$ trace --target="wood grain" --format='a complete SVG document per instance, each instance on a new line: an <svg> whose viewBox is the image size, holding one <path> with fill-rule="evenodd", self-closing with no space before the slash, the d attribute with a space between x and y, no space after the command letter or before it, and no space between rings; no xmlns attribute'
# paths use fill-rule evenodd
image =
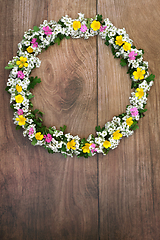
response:
<svg viewBox="0 0 160 240"><path fill-rule="evenodd" d="M156 75L156 79L155 84L152 88L148 100L146 116L139 121L139 130L135 132L133 136L123 139L119 147L105 157L99 156L99 205L100 227L100 239L128 239L145 239L149 240L154 239L159 239L160 235L159 231L160 223L159 215L160 211L159 202L160 187L159 174L158 170L160 166L159 159L160 152L159 147L159 129L158 125L160 124L158 115L159 103L159 98L156 93L159 88L159 68L156 64L160 61L159 54L158 42L155 36L159 28L158 24L159 20L158 13L160 6L158 1L145 1L144 8L141 1L107 1L99 0L98 5L99 12L110 19L113 24L120 28L125 27L127 32L137 48L143 48L145 52L144 57L146 61L149 61L149 71ZM109 54L104 54L105 49L101 40L99 40L99 65L98 84L99 88L98 93L99 98L98 115L99 123L103 125L106 120L111 120L113 115L117 115L123 112L128 103L127 96L131 95L129 89L131 84L125 69L119 69L117 61ZM106 108L106 111L101 110Z"/></svg>
<svg viewBox="0 0 160 240"><path fill-rule="evenodd" d="M160 57L159 39L160 31L159 20L160 5L158 0L148 1L114 0L80 1L30 0L26 1L20 0L0 1L0 66L0 87L1 91L0 100L0 190L1 195L0 202L0 239L5 240L49 240L53 239L58 240L92 239L103 240L156 240L160 239L160 206L159 202L160 196L160 150L159 146L160 134L159 126L160 122L159 118L160 102L159 94L160 88L159 65ZM104 18L109 18L115 26L121 28L125 27L127 31L137 48L143 48L145 52L144 59L149 62L149 71L156 75L155 83L150 92L147 105L148 110L145 117L139 121L139 129L131 137L122 139L119 147L104 157L100 155L89 159L65 158L59 154L49 155L46 150L40 147L33 147L28 140L22 136L22 130L16 131L12 120L13 112L9 105L9 95L4 91L9 73L4 68L12 57L16 55L17 43L21 41L24 32L35 25L39 25L45 19L58 21L61 17L67 14L73 18L77 17L78 12L84 13L86 17L92 17L97 13L102 14ZM44 123L48 126L54 125L58 128L66 123L68 132L81 137L87 137L89 133L94 133L94 128L98 123L101 127L114 116L123 112L129 101L131 83L125 68L121 68L118 60L113 58L110 48L104 45L104 41L97 37L87 40L63 40L60 46L55 45L44 52L39 56L42 61L41 68L33 70L32 74L41 78L42 82L33 91L35 96L33 100L34 106L45 112Z"/></svg>
<svg viewBox="0 0 160 240"><path fill-rule="evenodd" d="M3 108L2 126L1 164L1 186L2 196L1 203L1 226L0 239L64 239L97 239L98 231L98 202L97 179L97 161L96 157L89 160L73 158L65 158L59 154L49 155L45 150L38 147L32 147L29 141L23 138L21 131L17 132L13 124L12 119L13 112L9 108L9 95L3 94L3 103L7 103ZM96 124L97 118L92 118L89 116L97 112L97 89L93 87L97 80L96 63L92 59L96 59L96 39L92 39L91 41L77 40L77 42L69 41L64 41L59 47L55 46L40 56L43 64L40 69L33 73L42 78L42 84L38 86L34 93L35 94L34 105L45 112L44 122L49 125L56 125L59 127L64 124L68 124L68 129L74 134L78 133L85 136L87 135L87 131L91 131ZM7 47L7 54L5 60L2 57L3 65L3 69L9 59L11 59L16 54L17 44L21 39L24 32L35 25L39 25L44 19L51 19L58 20L64 13L63 11L55 9L55 1L38 1L14 1L13 7L8 1L2 4L3 10L8 20L8 31L5 31L6 26L4 16L3 17L2 32L6 34L2 42L3 44L2 49L4 57L6 53L3 48ZM82 1L84 8L88 9L85 14L91 15L95 15L95 3ZM63 9L67 9L69 3L60 1L60 7L63 3ZM7 73L3 71L6 80L2 82L4 90L7 78ZM74 8L73 12L77 18L77 9ZM93 71L89 74L87 66ZM86 124L88 118L90 118L90 123ZM10 46L12 52L8 51ZM5 128L5 124L10 127ZM90 4L90 8L86 7Z"/></svg>

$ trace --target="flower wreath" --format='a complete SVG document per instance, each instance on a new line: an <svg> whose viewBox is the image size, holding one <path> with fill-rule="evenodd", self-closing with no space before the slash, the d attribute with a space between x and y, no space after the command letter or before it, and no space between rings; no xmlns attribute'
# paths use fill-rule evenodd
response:
<svg viewBox="0 0 160 240"><path fill-rule="evenodd" d="M144 52L142 49L136 49L124 28L118 29L107 19L102 20L102 15L96 15L95 18L84 18L84 14L79 13L78 19L72 19L67 16L61 18L58 22L45 20L39 27L34 26L33 30L29 29L24 35L23 39L18 45L17 56L10 61L5 69L11 69L6 89L11 95L10 103L14 111L14 115L13 119L17 129L24 128L23 135L28 137L32 142L32 145L40 145L46 148L49 153L59 152L66 156L73 156L74 154L78 157L84 156L85 157L92 156L98 153L107 154L109 150L117 147L122 137L132 135L134 130L138 128L137 122L144 115L148 92L153 84L154 78L153 74L149 75L148 68L148 62L142 60ZM106 123L104 127L96 126L96 136L90 134L87 139L81 139L77 136L73 136L69 133L65 134L66 125L57 130L55 126L47 128L43 125L41 116L44 114L37 109L31 110L33 106L31 99L33 96L29 90L42 81L37 77L28 77L34 67L39 67L41 62L37 56L43 49L47 49L50 45L59 44L63 38L82 38L86 39L99 34L105 41L106 46L111 45L112 52L115 58L121 58L120 63L121 66L128 66L128 73L132 81L131 88L135 89L129 98L131 104L126 106L126 112L113 117L112 121Z"/></svg>

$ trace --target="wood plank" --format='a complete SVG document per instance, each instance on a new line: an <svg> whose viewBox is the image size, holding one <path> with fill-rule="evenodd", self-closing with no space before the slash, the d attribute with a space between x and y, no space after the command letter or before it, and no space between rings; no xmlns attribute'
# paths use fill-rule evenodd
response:
<svg viewBox="0 0 160 240"><path fill-rule="evenodd" d="M0 214L1 218L0 239L24 239L28 240L33 239L62 239L97 239L98 233L98 202L97 179L97 157L89 159L65 158L59 154L49 155L45 149L31 146L30 142L22 136L22 131L16 131L12 121L13 113L9 106L9 97L6 92L1 95L1 103L2 109L0 130L1 142L1 176L0 174L2 199L0 200L1 210ZM71 133L86 137L89 133L94 131L94 128L97 124L97 90L94 86L97 80L96 69L96 39L92 39L88 41L80 40L75 40L63 41L60 46L55 46L41 55L42 65L40 69L33 72L42 78L42 82L34 91L35 97L34 102L35 106L45 112L44 122L48 125L55 125L59 128L63 124L68 124L68 129ZM96 12L96 1L78 1L74 4L69 1L21 1L15 0L11 6L9 0L1 3L1 54L2 56L1 61L3 69L7 63L16 53L17 47L17 43L21 41L24 32L35 25L39 25L45 18L57 20L66 13L72 17L77 17L77 13L81 11L81 5L86 16L94 16ZM3 70L1 75L4 80L1 84L1 89L5 89L8 73Z"/></svg>
<svg viewBox="0 0 160 240"><path fill-rule="evenodd" d="M159 144L159 138L160 134L159 127L159 111L160 107L159 100L159 94L160 89L159 78L159 69L158 65L159 59L159 50L158 45L159 33L158 31L159 27L158 23L160 19L158 13L160 9L159 1L150 1L148 0L143 3L141 1L99 0L98 5L99 14L102 14L104 18L108 17L115 26L119 28L125 27L127 32L137 48L142 48L145 50L144 59L149 62L149 71L156 75L155 85L152 88L148 100L146 116L139 122L139 129L130 137L122 140L119 147L111 152L105 157L99 156L99 193L100 239L139 239L159 239L160 235L159 231L160 225L160 219L159 215L160 211L159 203L160 187L160 176L158 170L160 168L159 157L160 153ZM98 58L99 71L98 86L98 118L99 124L103 126L105 122L110 121L114 115L117 115L125 111L125 106L129 103L128 98L130 95L130 83L125 68L121 68L118 61L113 58L110 49L106 48L103 42L99 39Z"/></svg>

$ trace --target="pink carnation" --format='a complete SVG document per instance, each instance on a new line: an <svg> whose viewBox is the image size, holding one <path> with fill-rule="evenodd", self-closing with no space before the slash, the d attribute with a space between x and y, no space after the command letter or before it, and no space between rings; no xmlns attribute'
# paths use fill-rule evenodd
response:
<svg viewBox="0 0 160 240"><path fill-rule="evenodd" d="M100 32L103 32L107 27L108 26L103 26L105 27L101 26L100 28Z"/></svg>
<svg viewBox="0 0 160 240"><path fill-rule="evenodd" d="M131 108L130 111L132 116L137 116L138 114L138 110L135 106L134 108Z"/></svg>
<svg viewBox="0 0 160 240"><path fill-rule="evenodd" d="M52 139L52 138L51 134L47 134L47 135L48 136L44 135L44 138L47 143L50 143Z"/></svg>
<svg viewBox="0 0 160 240"><path fill-rule="evenodd" d="M92 153L97 152L96 146L93 142L91 145L92 150L91 148L91 151Z"/></svg>
<svg viewBox="0 0 160 240"><path fill-rule="evenodd" d="M88 27L84 24L85 25L81 25L81 30L80 28L81 32L86 32L87 28Z"/></svg>
<svg viewBox="0 0 160 240"><path fill-rule="evenodd" d="M29 135L31 135L35 132L34 131L33 127L29 129Z"/></svg>
<svg viewBox="0 0 160 240"><path fill-rule="evenodd" d="M135 60L135 58L137 55L138 54L133 51L132 50L129 54L129 60Z"/></svg>
<svg viewBox="0 0 160 240"><path fill-rule="evenodd" d="M22 109L18 109L17 114L19 115L23 115L23 110Z"/></svg>
<svg viewBox="0 0 160 240"><path fill-rule="evenodd" d="M38 42L36 42L37 38L33 38L31 42L33 45L33 47L38 47Z"/></svg>
<svg viewBox="0 0 160 240"><path fill-rule="evenodd" d="M23 79L25 76L22 71L18 71L17 77L21 79Z"/></svg>
<svg viewBox="0 0 160 240"><path fill-rule="evenodd" d="M52 34L52 30L47 26L45 27L43 27L44 32L47 36Z"/></svg>

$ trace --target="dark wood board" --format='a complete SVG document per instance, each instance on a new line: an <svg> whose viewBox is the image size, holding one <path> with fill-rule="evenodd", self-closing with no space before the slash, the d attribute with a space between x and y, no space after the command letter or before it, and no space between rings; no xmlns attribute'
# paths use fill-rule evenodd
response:
<svg viewBox="0 0 160 240"><path fill-rule="evenodd" d="M159 94L160 90L160 49L159 45L160 29L160 4L158 0L149 1L113 0L82 1L26 0L0 0L0 89L1 93L0 98L0 194L0 239L5 240L64 240L86 239L99 240L156 240L160 239L160 150L159 146L160 134L160 122L159 118L160 104ZM143 48L145 52L144 59L149 62L149 71L157 76L148 98L146 116L138 122L139 128L131 137L122 139L120 145L106 156L99 155L88 159L65 158L59 154L50 154L44 149L40 147L33 147L27 138L24 138L21 130L16 131L13 122L13 112L9 105L9 95L4 90L6 86L9 71L3 70L10 59L16 55L17 45L21 40L24 32L36 25L40 25L44 19L57 21L66 14L73 18L77 17L78 12L84 13L86 17L94 17L96 13L102 14L104 18L109 18L116 27L121 28L125 27L127 32L137 48ZM42 61L41 68L33 70L32 75L41 77L42 81L34 90L34 106L45 112L44 123L48 126L54 125L58 128L67 124L67 131L74 135L78 134L81 137L87 137L90 133L94 133L96 124L102 126L114 116L124 112L129 100L131 83L129 77L126 73L127 69L120 66L119 60L113 58L110 47L105 46L103 41L98 36L88 40L78 39L63 40L59 46L51 47L39 56Z"/></svg>

